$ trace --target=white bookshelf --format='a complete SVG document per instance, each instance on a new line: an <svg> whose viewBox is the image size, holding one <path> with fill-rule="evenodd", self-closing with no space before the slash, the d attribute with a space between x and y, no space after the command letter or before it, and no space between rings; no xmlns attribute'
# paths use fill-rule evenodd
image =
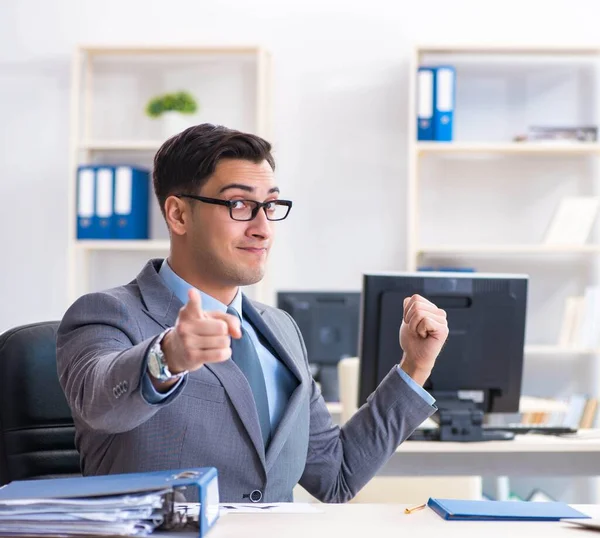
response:
<svg viewBox="0 0 600 538"><path fill-rule="evenodd" d="M148 240L77 240L75 195L77 166L86 163L129 163L151 168L153 156L169 135L163 134L157 124L145 117L143 112L150 97L168 91L189 90L179 72L173 72L178 68L202 88L220 76L224 77L223 87L233 86L232 82L239 82L237 92L222 97L212 86L208 95L192 91L198 99L200 107L198 123L206 121L253 132L271 141L272 125L271 54L260 46L230 46L189 44L168 46L146 45L119 46L83 45L76 48L72 60L70 144L69 148L68 209L68 305L81 295L96 289L90 279L90 270L96 267L109 267L115 263L131 265L131 273L136 275L143 265L143 257L167 256L169 248L166 226ZM273 295L267 276L263 281L247 290L253 298L265 301ZM120 129L107 129L111 116L118 117L120 111L123 117ZM234 105L241 107L239 124L230 120ZM133 101L123 102L126 91L131 91ZM144 78L142 83L134 78L139 72ZM146 88L146 81L156 83L156 87ZM168 80L174 75L179 82ZM131 261L136 254L138 262Z"/></svg>
<svg viewBox="0 0 600 538"><path fill-rule="evenodd" d="M591 240L584 244L549 245L544 243L540 214L549 207L549 198L567 196L575 184L579 195L597 194L599 186L598 161L600 146L599 142L514 142L514 137L522 132L524 125L598 125L596 114L600 101L596 99L600 47L586 46L452 45L425 44L414 48L409 63L407 132L406 249L406 271L415 271L421 266L472 266L496 267L491 272L524 272L524 266L544 275L545 282L530 281L530 290L537 285L550 297L557 291L552 279L569 272L565 268L593 267L581 271L585 284L597 284L600 247L596 225ZM456 65L457 84L463 73L475 84L483 84L469 92L476 112L454 109L454 140L450 142L417 141L416 89L418 65ZM568 387L577 390L576 382L569 379L582 371L590 381L597 378L600 349L552 344L552 340L559 341L555 334L525 344L525 364L538 371L545 364L565 362L564 378L570 383ZM566 107L563 115L551 106L550 96L569 91L579 91L587 74L578 73L581 79L569 86L567 75L577 70L594 70L589 92L582 91L589 108L579 103ZM468 205L474 206L482 200L505 211L490 212L489 219L508 222L518 219L522 234L511 230L502 235L502 225L488 226L468 220ZM496 108L486 94L490 89L493 96L501 76L512 71L522 74L521 86L509 90L504 87L506 100ZM516 210L511 214L512 207L500 196L505 205L490 203L495 193L514 193ZM441 217L435 212L441 203L451 207L460 197L466 200L455 213L440 211ZM554 319L543 301L530 315ZM537 91L541 103L517 103L515 112L509 108L521 99L527 100ZM532 207L530 220L517 214L528 202ZM584 380L592 389L591 396L600 395L600 384ZM591 488L596 499L600 496L600 488L596 482ZM572 124L564 121L568 114L578 118ZM433 232L433 223L441 224L440 234ZM531 75L541 77L542 82L526 80ZM485 211L476 207L472 214L481 215ZM500 133L496 136L487 133L496 127ZM568 295L582 294L578 287ZM457 125L464 128L457 138ZM478 118L479 113L489 113L485 118ZM539 113L545 107L548 112L545 116ZM482 136L473 135L477 131L485 132ZM504 175L502 182L491 183ZM553 215L549 212L547 218L548 225ZM560 87L553 95L553 85ZM522 123L513 126L515 119Z"/></svg>

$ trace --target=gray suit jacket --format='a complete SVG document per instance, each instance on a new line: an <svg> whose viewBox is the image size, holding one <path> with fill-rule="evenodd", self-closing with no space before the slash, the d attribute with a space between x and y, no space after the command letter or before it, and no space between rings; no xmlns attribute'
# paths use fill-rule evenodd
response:
<svg viewBox="0 0 600 538"><path fill-rule="evenodd" d="M299 482L311 494L325 502L343 502L352 498L376 473L403 440L435 410L410 388L395 371L390 371L366 404L341 429L333 423L319 390L310 374L305 346L296 324L286 312L244 298L243 311L257 331L263 336L298 382L265 454L257 413L251 391L243 374L231 360L206 366L188 375L175 393L159 404L149 404L141 394L141 381L145 367L147 351L160 332L174 325L182 303L164 284L158 273L161 260L151 260L132 283L106 291L85 295L76 301L65 314L58 332L57 357L59 379L72 410L76 427L76 444L80 453L83 474L92 475L209 466L218 468L221 499L227 502L248 502L248 495L255 490L260 490L264 502L293 501L292 488Z"/></svg>

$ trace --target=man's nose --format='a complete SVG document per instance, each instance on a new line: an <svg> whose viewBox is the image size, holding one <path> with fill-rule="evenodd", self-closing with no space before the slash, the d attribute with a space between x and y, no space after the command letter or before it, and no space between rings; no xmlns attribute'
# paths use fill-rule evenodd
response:
<svg viewBox="0 0 600 538"><path fill-rule="evenodd" d="M271 221L267 220L266 214L263 208L260 208L256 216L251 222L251 226L249 227L249 231L250 235L255 236L259 236L263 238L268 238L271 234Z"/></svg>

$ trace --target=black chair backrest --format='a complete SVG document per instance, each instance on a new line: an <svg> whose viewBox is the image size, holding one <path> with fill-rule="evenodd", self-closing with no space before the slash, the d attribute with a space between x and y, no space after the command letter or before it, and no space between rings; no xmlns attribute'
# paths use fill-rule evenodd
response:
<svg viewBox="0 0 600 538"><path fill-rule="evenodd" d="M80 475L79 456L74 443L74 426L70 409L58 380L56 365L56 335L59 322L53 321L19 326L0 334L0 486L14 480Z"/></svg>

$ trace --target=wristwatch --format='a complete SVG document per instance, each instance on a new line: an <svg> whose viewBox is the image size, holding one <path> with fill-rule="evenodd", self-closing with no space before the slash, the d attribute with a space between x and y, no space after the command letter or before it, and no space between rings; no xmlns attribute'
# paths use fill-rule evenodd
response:
<svg viewBox="0 0 600 538"><path fill-rule="evenodd" d="M187 370L176 374L172 374L169 369L161 346L161 342L165 336L171 329L168 329L159 335L159 336L152 345L148 352L147 367L151 376L160 382L164 382L179 378L188 373Z"/></svg>

